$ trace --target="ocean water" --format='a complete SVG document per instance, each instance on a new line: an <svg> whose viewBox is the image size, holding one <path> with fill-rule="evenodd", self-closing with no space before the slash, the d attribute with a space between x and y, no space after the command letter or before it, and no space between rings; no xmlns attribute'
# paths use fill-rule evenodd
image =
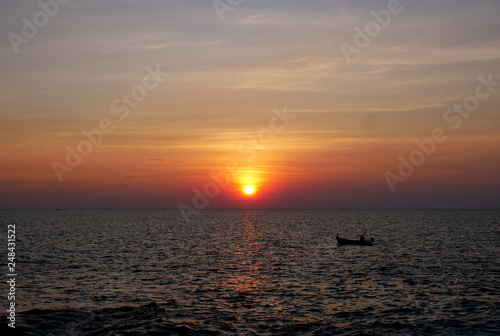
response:
<svg viewBox="0 0 500 336"><path fill-rule="evenodd" d="M371 211L213 210L205 211L191 223L185 223L177 210L60 210L2 210L0 214L6 237L8 224L16 224L16 296L17 310L15 331L7 327L4 318L0 327L0 335L376 335L500 335L500 211ZM346 238L373 237L376 244L372 247L338 246L335 239L337 233ZM2 268L7 279L6 246L4 242ZM5 294L2 300L4 316L9 304ZM6 282L2 281L2 292L7 294Z"/></svg>

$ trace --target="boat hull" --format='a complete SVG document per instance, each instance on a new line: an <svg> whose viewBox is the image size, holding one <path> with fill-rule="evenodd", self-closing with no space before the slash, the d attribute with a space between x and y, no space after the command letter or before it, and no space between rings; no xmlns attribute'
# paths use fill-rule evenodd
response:
<svg viewBox="0 0 500 336"><path fill-rule="evenodd" d="M336 237L339 246L340 245L349 245L368 246L373 246L373 244L371 241L367 241L353 240Z"/></svg>

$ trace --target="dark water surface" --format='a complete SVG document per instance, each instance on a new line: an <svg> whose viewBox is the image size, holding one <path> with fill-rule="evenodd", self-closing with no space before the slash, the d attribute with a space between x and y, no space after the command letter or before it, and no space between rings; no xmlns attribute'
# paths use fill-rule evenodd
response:
<svg viewBox="0 0 500 336"><path fill-rule="evenodd" d="M10 210L0 212L5 234L8 224L16 224L17 310L17 327L15 333L2 322L0 335L345 335L500 335L500 211L311 211L221 210L205 211L192 223L185 223L177 211L148 210L124 211L94 210L28 211ZM377 244L373 247L337 246L334 235L338 232L345 238L374 237ZM8 300L4 294L2 311L7 310ZM6 244L2 244L2 254L6 256ZM2 261L4 279L8 272ZM3 280L2 293L8 293Z"/></svg>

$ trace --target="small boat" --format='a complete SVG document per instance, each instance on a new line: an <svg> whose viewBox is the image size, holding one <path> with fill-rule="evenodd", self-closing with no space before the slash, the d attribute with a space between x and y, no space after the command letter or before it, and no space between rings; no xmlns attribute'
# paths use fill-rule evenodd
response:
<svg viewBox="0 0 500 336"><path fill-rule="evenodd" d="M372 238L369 240L365 240L363 236L361 236L360 240L352 240L339 237L338 233L336 237L339 246L340 245L350 245L369 246L373 246L373 243L374 239Z"/></svg>

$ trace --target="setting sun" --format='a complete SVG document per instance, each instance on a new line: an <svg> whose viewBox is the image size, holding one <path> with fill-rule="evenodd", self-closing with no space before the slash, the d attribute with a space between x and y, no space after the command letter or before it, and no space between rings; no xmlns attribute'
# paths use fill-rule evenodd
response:
<svg viewBox="0 0 500 336"><path fill-rule="evenodd" d="M249 195L253 194L254 192L254 188L251 186L246 186L245 189L245 193Z"/></svg>

